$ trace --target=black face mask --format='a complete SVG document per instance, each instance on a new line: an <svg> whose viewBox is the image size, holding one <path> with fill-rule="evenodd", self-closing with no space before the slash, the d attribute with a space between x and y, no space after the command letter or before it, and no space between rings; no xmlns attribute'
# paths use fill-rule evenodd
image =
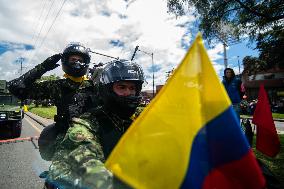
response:
<svg viewBox="0 0 284 189"><path fill-rule="evenodd" d="M110 111L116 114L122 118L125 119L127 119L135 113L136 109L138 106L142 97L140 96L119 96L113 92L107 97L104 100L106 108Z"/></svg>

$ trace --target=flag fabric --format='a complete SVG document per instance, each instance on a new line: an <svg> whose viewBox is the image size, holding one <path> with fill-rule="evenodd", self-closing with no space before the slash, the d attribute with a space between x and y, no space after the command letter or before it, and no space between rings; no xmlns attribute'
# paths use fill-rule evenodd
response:
<svg viewBox="0 0 284 189"><path fill-rule="evenodd" d="M220 82L208 57L202 41L200 33L183 60L166 84L126 132L112 152L105 164L116 176L134 188L164 188L190 188L197 189L202 188L206 189L212 188L223 189L246 188L255 189L264 187L265 182L255 158L241 130L239 122L224 88Z"/></svg>
<svg viewBox="0 0 284 189"><path fill-rule="evenodd" d="M280 149L280 142L275 126L270 108L268 97L263 84L260 85L260 86L258 98L258 103L257 101L255 112L254 110L253 118L252 122L257 126L256 143L256 149L263 153L264 154L271 157L274 157L279 153Z"/></svg>

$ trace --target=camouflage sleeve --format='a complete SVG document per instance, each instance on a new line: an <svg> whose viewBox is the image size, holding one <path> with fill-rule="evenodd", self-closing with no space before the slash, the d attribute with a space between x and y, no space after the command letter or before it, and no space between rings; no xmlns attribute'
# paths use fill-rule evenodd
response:
<svg viewBox="0 0 284 189"><path fill-rule="evenodd" d="M53 158L52 163L49 170L49 175L48 179L53 181L53 184L58 185L62 185L66 186L70 185L75 186L79 188L98 188L96 189L105 188L114 188L113 183L115 182L120 189L124 185L112 177L112 173L105 168L104 163L105 159L100 142L97 136L98 130L98 124L95 120L91 121L86 120L85 118L81 119L77 118L73 118L71 125L66 134L63 140L59 146Z"/></svg>
<svg viewBox="0 0 284 189"><path fill-rule="evenodd" d="M56 54L50 57L49 57L44 61L43 62L20 77L9 82L8 83L8 88L10 92L19 98L23 100L24 99L31 98L27 96L30 94L29 93L34 90L31 90L32 86L35 82L38 79L45 73L48 71L53 69L59 66L60 65L56 63L61 59L61 54Z"/></svg>
<svg viewBox="0 0 284 189"><path fill-rule="evenodd" d="M26 73L20 77L8 82L8 88L11 93L20 99L26 99L28 95L28 88L30 88L33 83L42 76L45 72L45 71L44 67L40 64L34 68Z"/></svg>

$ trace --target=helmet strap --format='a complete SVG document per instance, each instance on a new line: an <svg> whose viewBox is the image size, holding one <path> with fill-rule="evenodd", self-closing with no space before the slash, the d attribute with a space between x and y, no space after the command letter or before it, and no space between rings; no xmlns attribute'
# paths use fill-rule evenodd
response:
<svg viewBox="0 0 284 189"><path fill-rule="evenodd" d="M84 80L88 80L88 77L87 79L86 75L79 77L74 77L70 75L69 76L66 72L63 77L71 79L72 81L80 83L84 81Z"/></svg>

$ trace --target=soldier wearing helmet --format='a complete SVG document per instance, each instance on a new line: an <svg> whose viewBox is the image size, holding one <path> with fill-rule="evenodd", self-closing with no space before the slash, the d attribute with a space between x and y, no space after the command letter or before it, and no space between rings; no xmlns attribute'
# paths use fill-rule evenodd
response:
<svg viewBox="0 0 284 189"><path fill-rule="evenodd" d="M61 57L62 64L62 68L65 73L73 77L81 77L85 75L87 73L90 61L90 57L88 49L87 49L83 46L79 44L69 44L65 49L62 54L62 59Z"/></svg>
<svg viewBox="0 0 284 189"><path fill-rule="evenodd" d="M95 102L94 89L92 81L87 80L86 76L90 61L90 56L87 48L79 43L72 43L66 47L62 54L56 54L48 58L40 64L20 77L9 82L8 86L11 93L23 100L28 99L40 100L47 99L52 99L57 109L57 115L54 116L55 125L50 125L43 130L39 139L39 150L43 159L50 160L54 151L55 139L59 133L65 133L68 128L68 123L72 117L79 116L92 106L93 108ZM36 82L43 74L59 66L58 62L61 58L62 64L62 68L65 73L64 76L66 78L56 80L40 82Z"/></svg>
<svg viewBox="0 0 284 189"><path fill-rule="evenodd" d="M143 73L141 67L138 65L125 60L119 61L114 61L108 64L104 69L101 74L100 80L97 86L98 88L99 95L102 99L106 107L110 109L111 111L116 113L123 118L131 116L136 108L141 99L140 93L141 91L143 80L144 82Z"/></svg>
<svg viewBox="0 0 284 189"><path fill-rule="evenodd" d="M105 168L103 164L116 144L133 121L129 118L135 111L140 101L140 94L144 80L143 72L140 66L131 62L124 60L114 61L106 65L101 71L96 84L97 90L102 101L101 105L86 113L79 118L73 118L70 126L52 161L47 179L47 183L56 187L63 188L67 187L96 188L110 188L114 187L123 188L128 187L115 178L114 178L110 172Z"/></svg>

